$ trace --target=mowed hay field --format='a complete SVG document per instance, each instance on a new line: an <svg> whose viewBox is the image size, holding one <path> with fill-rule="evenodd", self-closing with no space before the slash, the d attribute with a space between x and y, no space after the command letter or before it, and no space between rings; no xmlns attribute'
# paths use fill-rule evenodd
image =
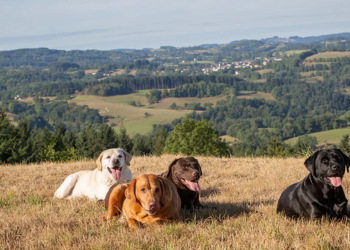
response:
<svg viewBox="0 0 350 250"><path fill-rule="evenodd" d="M331 58L338 58L350 56L350 52L349 52L331 51L329 52L319 53L306 58L303 63L305 66L309 66L319 64L324 64L329 66L332 63L328 62L310 62L310 60L312 60L322 58L326 59Z"/></svg>
<svg viewBox="0 0 350 250"><path fill-rule="evenodd" d="M338 144L339 144L343 136L348 135L350 134L350 127L344 127L346 128L342 128L325 131L313 133L309 134L309 136L315 136L317 139L319 144L329 143ZM285 141L285 142L290 144L293 145L298 141L299 137L294 137L296 138L291 138Z"/></svg>
<svg viewBox="0 0 350 250"><path fill-rule="evenodd" d="M68 200L53 199L53 194L68 174L79 170L96 168L94 160L68 163L51 163L5 166L0 166L0 249L350 249L350 224L346 222L310 221L294 221L276 213L276 203L281 193L287 186L304 178L308 172L303 165L304 159L247 158L229 158L197 157L202 167L203 173L200 183L202 190L200 199L205 208L193 214L182 212L183 221L177 223L159 225L149 228L129 231L125 218L101 223L101 217L105 212L103 205L84 198ZM162 173L176 156L165 155L160 157L134 157L130 167L135 177L144 173ZM344 178L343 185L346 195L350 198L349 177L347 173Z"/></svg>
<svg viewBox="0 0 350 250"><path fill-rule="evenodd" d="M317 58L323 58L327 59L328 58L332 58L343 57L350 56L350 52L333 51L328 52L320 53L319 53L306 58L305 60L312 60Z"/></svg>
<svg viewBox="0 0 350 250"><path fill-rule="evenodd" d="M86 105L90 108L100 110L102 116L109 115L115 117L109 120L109 124L114 123L118 124L123 123L127 129L128 134L133 135L137 133L144 134L151 130L153 124L164 124L172 122L174 119L179 118L193 111L189 110L170 110L167 106L163 108L159 108L147 107L148 104L145 91L141 91L133 94L112 96L110 97L97 96L85 95L77 96L71 100L79 105ZM139 102L144 106L140 107L135 107L127 104L132 101ZM148 112L148 116L144 114ZM115 128L119 130L119 127Z"/></svg>
<svg viewBox="0 0 350 250"><path fill-rule="evenodd" d="M258 91L240 91L237 97L239 99L264 99L268 101L269 100L273 100L274 102L275 98L272 95L271 93L266 93ZM249 92L254 92L256 93L249 94ZM248 93L243 93L246 92Z"/></svg>

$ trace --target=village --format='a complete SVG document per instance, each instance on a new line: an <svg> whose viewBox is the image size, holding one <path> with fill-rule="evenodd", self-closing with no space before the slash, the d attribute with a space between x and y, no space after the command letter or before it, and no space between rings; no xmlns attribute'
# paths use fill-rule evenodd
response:
<svg viewBox="0 0 350 250"><path fill-rule="evenodd" d="M230 63L224 64L226 63L213 64L211 67L207 68L203 68L202 71L204 74L208 74L211 72L216 72L220 70L229 69L233 67L235 69L247 69L252 68L250 69L256 68L260 68L267 65L272 62L277 62L282 60L282 58L279 58L273 57L271 58L255 58L255 60L246 60L233 62L232 64ZM235 70L235 74L239 75L239 71Z"/></svg>

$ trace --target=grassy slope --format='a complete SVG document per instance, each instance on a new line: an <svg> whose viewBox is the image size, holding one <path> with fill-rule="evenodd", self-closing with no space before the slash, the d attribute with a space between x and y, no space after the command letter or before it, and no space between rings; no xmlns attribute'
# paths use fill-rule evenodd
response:
<svg viewBox="0 0 350 250"><path fill-rule="evenodd" d="M139 92L135 94L112 96L113 97L90 96L78 96L71 100L80 105L86 105L93 109L103 110L102 111L101 115L110 115L116 117L108 123L117 123L123 122L127 129L128 133L132 135L137 133L144 134L151 130L153 124L162 124L169 123L175 119L179 118L192 111L185 110L181 111L164 109L150 108L147 107L148 103L147 98ZM139 101L145 106L139 107L134 107L128 104L131 101ZM150 115L146 117L145 112ZM109 113L105 110L109 110Z"/></svg>
<svg viewBox="0 0 350 250"><path fill-rule="evenodd" d="M329 51L331 52L327 52L316 54L306 58L305 60L309 60L312 59L310 60L317 58L332 58L341 57L350 56L350 52L345 52L333 51Z"/></svg>
<svg viewBox="0 0 350 250"><path fill-rule="evenodd" d="M255 71L261 74L261 75L265 73L272 72L273 73L276 71L273 69L263 69Z"/></svg>
<svg viewBox="0 0 350 250"><path fill-rule="evenodd" d="M184 106L185 103L202 103L200 104L208 103L212 103L215 105L217 101L226 99L226 96L220 96L216 97L206 97L202 98L192 97L174 98L172 97L163 99L158 103L154 105L155 108L166 109L173 103L175 103L179 106Z"/></svg>
<svg viewBox="0 0 350 250"><path fill-rule="evenodd" d="M247 94L243 93L246 91L241 91L237 97L237 98L242 99L260 99L271 100L275 100L271 93L266 93L258 91L256 93L252 94Z"/></svg>
<svg viewBox="0 0 350 250"><path fill-rule="evenodd" d="M342 136L349 134L350 134L350 127L346 127L346 128L337 129L314 133L308 134L311 136L315 136L320 144L324 144L325 142L339 144L341 139L342 139ZM285 141L287 143L294 145L294 138L292 138ZM297 136L295 139L295 142L297 142L298 138Z"/></svg>
<svg viewBox="0 0 350 250"><path fill-rule="evenodd" d="M163 124L172 122L174 119L179 118L193 111L189 110L171 110L167 108L174 102L178 105L182 106L186 103L195 102L199 102L203 104L207 102L215 103L219 100L225 99L225 96L220 97L198 98L166 98L160 101L161 102L150 107L147 101L146 94L150 90L142 90L132 94L107 97L83 95L77 96L74 99L70 100L80 105L86 105L93 109L97 109L102 111L101 115L110 115L116 117L108 122L118 124L123 122L126 127L129 134L133 135L137 133L144 134L151 130L153 124ZM128 104L130 101L141 102L142 107L134 107ZM150 115L146 117L145 112ZM115 128L119 130L119 127Z"/></svg>
<svg viewBox="0 0 350 250"><path fill-rule="evenodd" d="M287 54L291 55L296 54L294 55L300 54L304 52L308 51L310 50L289 50L284 53Z"/></svg>
<svg viewBox="0 0 350 250"><path fill-rule="evenodd" d="M290 220L281 215L276 214L276 204L281 193L289 184L302 180L308 173L303 164L305 159L244 158L238 159L203 157L197 157L203 169L203 176L199 182L202 188L200 201L207 207L191 215L182 211L183 221L175 224L166 224L130 232L124 219L102 223L100 217L106 212L102 205L84 198L69 200L60 200L52 198L54 192L68 174L80 170L92 169L96 167L93 160L89 161L66 163L50 163L27 165L1 166L0 171L0 246L4 249L159 249L330 249L350 249L350 227L348 223L300 221ZM130 167L135 177L143 173L162 173L176 156L163 156L161 157L134 157ZM350 187L349 176L344 177L343 185L346 196L350 198Z"/></svg>
<svg viewBox="0 0 350 250"><path fill-rule="evenodd" d="M113 122L117 124L123 122L126 127L128 132L132 135L137 133L144 134L151 130L153 124L162 124L169 123L175 119L183 116L193 111L189 110L172 110L168 109L171 104L175 102L179 106L183 106L185 103L198 102L202 104L207 103L215 103L220 100L224 100L227 96L216 97L198 98L194 97L190 98L165 98L158 103L150 107L148 104L147 99L145 95L149 90L144 90L132 94L107 97L95 96L77 96L71 100L80 105L86 105L94 109L102 110L101 115L110 115L116 118L111 119L109 123ZM257 98L261 98L269 100L274 100L271 94L261 92L243 93L244 95L236 97L239 98L245 98L250 99ZM141 107L134 107L128 104L131 101L140 101L143 106ZM150 115L146 117L145 112Z"/></svg>

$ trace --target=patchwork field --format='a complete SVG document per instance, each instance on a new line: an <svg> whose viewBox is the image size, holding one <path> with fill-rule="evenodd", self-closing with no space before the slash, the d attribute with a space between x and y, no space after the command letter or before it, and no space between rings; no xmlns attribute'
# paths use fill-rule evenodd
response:
<svg viewBox="0 0 350 250"><path fill-rule="evenodd" d="M41 164L0 166L0 243L1 249L304 249L350 249L350 223L340 222L291 220L276 212L276 204L281 193L287 186L304 178L308 173L303 164L305 159L247 158L227 158L197 157L202 167L203 175L199 182L202 188L200 202L207 207L192 214L182 212L182 222L160 225L145 229L140 229L130 232L124 218L105 223L101 222L101 216L106 212L102 204L82 198L70 200L53 199L53 194L68 174L80 170L95 169L94 160L68 163L45 163ZM158 174L166 170L168 165L176 156L165 155L160 157L134 157L130 167L135 177L143 173L153 173ZM344 178L343 185L346 196L350 198L350 183L348 173Z"/></svg>
<svg viewBox="0 0 350 250"><path fill-rule="evenodd" d="M163 99L158 103L153 106L156 108L163 109L167 109L172 103L176 103L177 106L184 106L185 103L202 103L200 104L208 103L212 103L215 105L217 101L226 99L226 96L219 96L217 97L202 97L204 98L191 97L175 98L171 97Z"/></svg>
<svg viewBox="0 0 350 250"><path fill-rule="evenodd" d="M262 74L270 72L274 73L276 71L273 69L264 69L256 71L257 72L262 75Z"/></svg>
<svg viewBox="0 0 350 250"><path fill-rule="evenodd" d="M239 139L233 137L228 135L223 135L225 136L220 136L221 139L225 140L228 144L232 144L236 141L239 141Z"/></svg>
<svg viewBox="0 0 350 250"><path fill-rule="evenodd" d="M310 50L289 50L285 52L285 54L294 55L300 54L304 52L308 51Z"/></svg>
<svg viewBox="0 0 350 250"><path fill-rule="evenodd" d="M350 56L350 52L345 52L333 51L329 51L331 52L327 52L316 54L306 58L305 60L311 60L321 58L325 58L325 59L329 58L333 58L342 57Z"/></svg>
<svg viewBox="0 0 350 250"><path fill-rule="evenodd" d="M260 99L271 100L275 100L271 93L266 93L258 91L255 91L254 90L252 94L248 93L253 91L241 91L240 91L239 95L236 97L240 99L246 98L244 99Z"/></svg>
<svg viewBox="0 0 350 250"><path fill-rule="evenodd" d="M307 71L309 72L303 72L299 73L303 76L306 76L307 77L311 75L312 74L317 75L315 74L319 71ZM329 73L331 71L329 70L323 70L325 71L320 71L321 72L325 72ZM323 81L323 78L322 79Z"/></svg>
<svg viewBox="0 0 350 250"><path fill-rule="evenodd" d="M147 106L148 105L147 98L142 94L147 92L138 92L134 94L122 95L109 97L95 96L78 96L71 100L80 105L86 105L91 108L99 110L102 116L109 115L115 117L109 121L109 124L113 123L118 124L123 123L127 129L127 131L131 136L137 133L144 134L151 130L153 124L164 124L169 123L175 119L193 111L187 110L169 110L167 105L165 109L157 108L151 108ZM140 107L135 107L128 104L131 101L139 102L144 106ZM115 128L119 130L119 127Z"/></svg>
<svg viewBox="0 0 350 250"><path fill-rule="evenodd" d="M132 94L107 97L87 95L82 95L76 96L70 101L75 102L80 105L86 105L93 109L99 110L102 116L109 115L115 117L109 120L109 124L113 123L118 124L123 123L127 129L127 131L131 136L137 133L144 134L151 130L153 124L164 124L172 122L174 120L194 111L190 110L172 110L168 109L171 104L175 102L178 106L182 106L186 103L194 102L203 104L206 103L211 103L215 104L218 100L223 100L227 96L202 98L167 98L163 99L158 103L150 106L147 101L146 94L150 90L141 90ZM143 105L140 107L135 107L128 104L132 101L139 102ZM114 127L118 130L120 127Z"/></svg>
<svg viewBox="0 0 350 250"><path fill-rule="evenodd" d="M320 132L308 134L311 136L315 136L320 144L330 143L333 144L339 144L341 140L344 135L350 134L350 127L347 127L343 128L331 130ZM292 138L285 141L287 143L294 145L297 141L299 137L295 137L295 140Z"/></svg>

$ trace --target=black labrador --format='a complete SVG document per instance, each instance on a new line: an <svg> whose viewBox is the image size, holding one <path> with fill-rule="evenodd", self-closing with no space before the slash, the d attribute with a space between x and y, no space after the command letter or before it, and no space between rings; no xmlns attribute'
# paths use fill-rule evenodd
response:
<svg viewBox="0 0 350 250"><path fill-rule="evenodd" d="M202 172L201 167L197 160L193 157L182 157L184 158L175 159L169 166L167 171L159 175L172 181L175 185L178 191L179 195L181 199L181 209L187 209L191 211L195 209L203 207L199 202L199 195L200 187L197 181L201 178Z"/></svg>
<svg viewBox="0 0 350 250"><path fill-rule="evenodd" d="M293 184L283 191L277 205L277 212L284 212L288 217L297 218L301 217L315 219L321 218L322 216L326 215L333 219L339 220L344 217L349 217L347 205L348 201L345 196L342 186L342 181L345 171L345 165L347 168L348 173L349 171L350 160L340 149L333 149L329 150L321 150L316 152L306 160L304 164L310 172L310 174L300 182Z"/></svg>

